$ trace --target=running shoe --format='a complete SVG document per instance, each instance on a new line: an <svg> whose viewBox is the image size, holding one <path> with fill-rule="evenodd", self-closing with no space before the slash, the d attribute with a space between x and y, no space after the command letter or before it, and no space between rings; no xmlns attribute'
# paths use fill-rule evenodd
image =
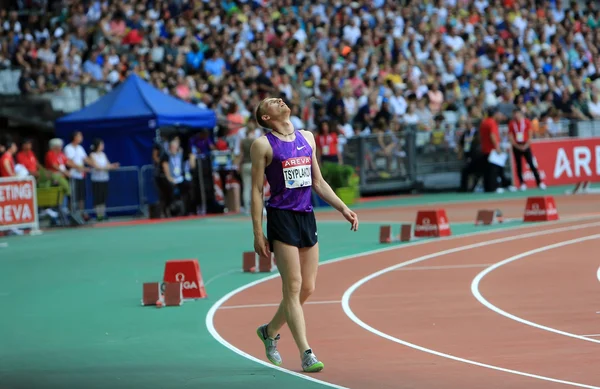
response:
<svg viewBox="0 0 600 389"><path fill-rule="evenodd" d="M324 369L324 364L318 360L316 356L312 351L312 349L309 349L304 352L302 360L302 369L306 372L319 372Z"/></svg>
<svg viewBox="0 0 600 389"><path fill-rule="evenodd" d="M277 349L277 344L280 339L279 333L274 339L269 337L267 331L267 324L260 326L257 330L257 334L265 346L266 356L270 362L277 366L281 365L282 359Z"/></svg>

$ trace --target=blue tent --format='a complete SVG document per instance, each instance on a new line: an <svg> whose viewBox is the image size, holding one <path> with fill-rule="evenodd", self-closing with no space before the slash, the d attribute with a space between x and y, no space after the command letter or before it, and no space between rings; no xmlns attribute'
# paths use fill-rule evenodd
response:
<svg viewBox="0 0 600 389"><path fill-rule="evenodd" d="M55 123L56 135L68 141L73 131L82 131L84 138L84 146L90 144L94 137L104 139L106 153L110 160L120 162L122 166L142 166L151 163L151 151L153 142L156 136L156 130L162 127L177 126L199 129L212 129L216 124L216 114L211 110L202 109L164 93L135 75L131 75L119 86L92 104L78 111L60 118Z"/></svg>
<svg viewBox="0 0 600 389"><path fill-rule="evenodd" d="M58 119L55 124L56 134L68 143L73 132L81 131L84 137L84 148L89 151L88 145L96 138L100 138L104 141L106 154L111 162L119 162L122 166L139 167L152 164L152 149L156 136L156 130L165 127L180 127L194 129L213 129L216 124L216 116L213 111L199 108L162 92L135 75L131 75L119 86L92 104L78 111ZM153 203L157 200L152 178L152 170L142 170L143 189L139 187L139 182L137 174L138 169L125 169L111 177L111 186L119 190L111 190L107 202L109 208L118 208L124 211L138 207L142 189L147 202ZM92 208L91 188L87 188L86 209Z"/></svg>

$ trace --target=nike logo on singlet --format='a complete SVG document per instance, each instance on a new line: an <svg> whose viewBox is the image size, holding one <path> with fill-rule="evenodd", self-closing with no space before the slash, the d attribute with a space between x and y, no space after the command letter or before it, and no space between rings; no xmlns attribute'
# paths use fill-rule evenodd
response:
<svg viewBox="0 0 600 389"><path fill-rule="evenodd" d="M306 147L304 146L300 147L297 147L297 150L301 150Z"/></svg>

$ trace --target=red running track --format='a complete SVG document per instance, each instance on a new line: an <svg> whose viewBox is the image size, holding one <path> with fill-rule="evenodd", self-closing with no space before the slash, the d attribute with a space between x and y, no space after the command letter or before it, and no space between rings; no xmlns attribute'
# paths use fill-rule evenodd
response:
<svg viewBox="0 0 600 389"><path fill-rule="evenodd" d="M471 388L519 388L600 387L600 345L536 328L505 317L483 306L472 294L471 281L488 266L524 252L557 243L600 233L600 218L593 221L537 225L531 228L455 238L451 240L434 240L425 244L401 246L397 249L329 264L319 268L317 291L305 308L309 338L316 353L326 364L326 370L311 377L348 388L431 388L442 389ZM526 257L498 268L482 279L479 291L488 301L509 313L539 324L580 335L593 332L600 305L596 294L600 286L595 278L600 239L593 239ZM232 345L264 361L264 349L254 335L255 327L271 319L275 306L245 307L238 306L277 303L281 285L279 277L256 285L229 299L215 314L214 325L219 334ZM345 292L358 281L390 266L399 267L372 279L356 289L349 299L349 308L365 325L403 343L391 341L367 330L351 320L340 304ZM300 372L298 354L289 331L285 326L280 346L285 368ZM424 256L424 260L400 268L398 264ZM415 346L446 354L442 356L418 350ZM500 371L491 367L514 370L515 372ZM488 367L478 366L464 361L472 361ZM458 362L446 356L465 359ZM552 382L547 379L562 380L567 382Z"/></svg>

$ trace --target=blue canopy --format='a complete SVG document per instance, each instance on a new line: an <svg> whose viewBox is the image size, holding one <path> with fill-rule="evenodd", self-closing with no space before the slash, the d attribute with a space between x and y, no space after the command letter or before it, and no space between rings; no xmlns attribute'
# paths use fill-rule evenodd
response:
<svg viewBox="0 0 600 389"><path fill-rule="evenodd" d="M60 118L55 123L55 133L69 143L72 132L80 131L84 138L83 146L89 152L88 146L96 137L103 140L107 157L112 162L118 162L123 166L134 166L139 169L127 168L110 176L114 187L119 189L110 192L107 205L110 207L137 204L140 196L138 184L140 171L143 176L145 197L155 197L152 176L152 169L139 170L141 166L152 164L152 150L156 135L156 130L162 127L173 127L177 126L195 129L213 129L216 125L216 114L211 110L202 109L164 93L135 75L131 75L120 85L92 104L78 111ZM88 196L86 208L90 208L92 198Z"/></svg>
<svg viewBox="0 0 600 389"><path fill-rule="evenodd" d="M55 123L56 134L68 143L73 132L82 131L85 149L96 138L103 139L105 146L105 152L111 161L117 161L123 166L140 166L151 164L152 147L156 137L156 129L169 126L178 126L196 129L213 129L217 123L214 111L200 108L164 93L135 75L131 75L124 82L92 104L78 111L60 118Z"/></svg>
<svg viewBox="0 0 600 389"><path fill-rule="evenodd" d="M60 118L56 122L56 131L58 136L64 136L75 130L85 131L117 131L121 133L136 131L152 131L156 128L167 126L185 126L195 128L213 128L216 124L216 114L211 110L202 109L164 93L133 74L126 81L94 103L78 111Z"/></svg>

